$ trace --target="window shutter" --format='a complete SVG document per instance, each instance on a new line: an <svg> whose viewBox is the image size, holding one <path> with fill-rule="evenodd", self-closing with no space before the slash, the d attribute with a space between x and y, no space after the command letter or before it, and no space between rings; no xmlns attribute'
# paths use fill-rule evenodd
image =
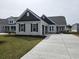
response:
<svg viewBox="0 0 79 59"><path fill-rule="evenodd" d="M50 32L51 30L51 25L50 27Z"/></svg>
<svg viewBox="0 0 79 59"><path fill-rule="evenodd" d="M32 31L32 23L31 25L31 33Z"/></svg>
<svg viewBox="0 0 79 59"><path fill-rule="evenodd" d="M52 30L53 32L54 28L52 25Z"/></svg>
<svg viewBox="0 0 79 59"><path fill-rule="evenodd" d="M36 24L36 30L38 33L38 24Z"/></svg>
<svg viewBox="0 0 79 59"><path fill-rule="evenodd" d="M25 31L25 23L24 25L24 33Z"/></svg>
<svg viewBox="0 0 79 59"><path fill-rule="evenodd" d="M19 25L19 33L20 31L20 23Z"/></svg>

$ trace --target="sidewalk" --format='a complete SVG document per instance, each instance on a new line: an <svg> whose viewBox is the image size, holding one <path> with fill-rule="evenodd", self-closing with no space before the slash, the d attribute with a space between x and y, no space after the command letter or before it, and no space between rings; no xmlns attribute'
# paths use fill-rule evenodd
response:
<svg viewBox="0 0 79 59"><path fill-rule="evenodd" d="M50 37L48 37L41 42L35 47L21 58L22 59L79 59L79 38L73 35L69 34L55 34L51 35Z"/></svg>
<svg viewBox="0 0 79 59"><path fill-rule="evenodd" d="M8 35L8 33L0 33L0 35Z"/></svg>

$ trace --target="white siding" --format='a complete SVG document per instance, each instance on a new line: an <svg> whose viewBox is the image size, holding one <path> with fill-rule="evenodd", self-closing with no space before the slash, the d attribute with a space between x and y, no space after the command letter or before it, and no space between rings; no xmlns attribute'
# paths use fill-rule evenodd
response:
<svg viewBox="0 0 79 59"><path fill-rule="evenodd" d="M56 25L51 25L49 25L48 28L48 32L51 33L56 33ZM51 26L51 32L50 30L50 26ZM52 26L53 26L53 30L52 31Z"/></svg>
<svg viewBox="0 0 79 59"><path fill-rule="evenodd" d="M42 32L41 27L42 29L41 22L39 21L28 21L26 22L17 22L16 27L16 34L19 35L42 35ZM38 22L38 32L31 32L31 24L37 24ZM25 24L26 28L25 26L25 32L19 32L19 24Z"/></svg>

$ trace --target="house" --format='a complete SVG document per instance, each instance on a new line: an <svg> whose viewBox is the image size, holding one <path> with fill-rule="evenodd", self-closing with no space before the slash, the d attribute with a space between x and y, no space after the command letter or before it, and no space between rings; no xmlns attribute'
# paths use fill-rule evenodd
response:
<svg viewBox="0 0 79 59"><path fill-rule="evenodd" d="M74 23L76 24L73 24L71 29L73 33L74 32L79 32L79 23Z"/></svg>
<svg viewBox="0 0 79 59"><path fill-rule="evenodd" d="M18 17L14 17L12 16L10 17L9 17L5 20L7 20L7 23L4 27L5 32L16 32L16 22Z"/></svg>
<svg viewBox="0 0 79 59"><path fill-rule="evenodd" d="M17 36L18 35L41 35L39 36L44 35L45 35L49 33L62 33L66 31L67 31L67 25L66 20L64 16L56 16L48 17L45 15L43 15L40 17L32 11L30 9L26 9L19 17L12 17L14 16L9 17L6 19L0 19L0 32L12 32L10 33L15 32Z"/></svg>
<svg viewBox="0 0 79 59"><path fill-rule="evenodd" d="M67 25L66 30L67 32L71 32L72 30L72 26L71 25Z"/></svg>
<svg viewBox="0 0 79 59"><path fill-rule="evenodd" d="M30 10L28 9L23 12L23 13L18 19L16 23L16 34L19 35L44 35L45 33L45 28L44 27L48 25L47 23L43 21L40 17Z"/></svg>
<svg viewBox="0 0 79 59"><path fill-rule="evenodd" d="M16 35L44 35L48 33L61 33L65 31L66 31L66 27L67 23L66 25L66 20L64 16L48 17L47 17L44 15L40 17L37 15L32 11L28 9L26 9L20 16L20 18L19 16L16 22Z"/></svg>
<svg viewBox="0 0 79 59"><path fill-rule="evenodd" d="M67 25L66 20L64 16L54 16L52 17L47 17L53 22L55 22L56 29L55 27L56 33L62 33L66 31L66 27Z"/></svg>
<svg viewBox="0 0 79 59"><path fill-rule="evenodd" d="M9 24L8 23L6 19L0 19L0 33L1 33L5 32L4 27L5 29L5 25Z"/></svg>

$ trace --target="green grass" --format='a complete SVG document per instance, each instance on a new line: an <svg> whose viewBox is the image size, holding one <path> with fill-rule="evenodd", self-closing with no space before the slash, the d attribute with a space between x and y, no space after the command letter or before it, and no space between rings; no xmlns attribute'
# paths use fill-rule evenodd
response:
<svg viewBox="0 0 79 59"><path fill-rule="evenodd" d="M63 34L79 34L79 32L66 32Z"/></svg>
<svg viewBox="0 0 79 59"><path fill-rule="evenodd" d="M21 57L29 51L43 39L44 38L38 37L33 37L21 36L23 37L19 36L0 36L0 59L20 59L20 57Z"/></svg>

